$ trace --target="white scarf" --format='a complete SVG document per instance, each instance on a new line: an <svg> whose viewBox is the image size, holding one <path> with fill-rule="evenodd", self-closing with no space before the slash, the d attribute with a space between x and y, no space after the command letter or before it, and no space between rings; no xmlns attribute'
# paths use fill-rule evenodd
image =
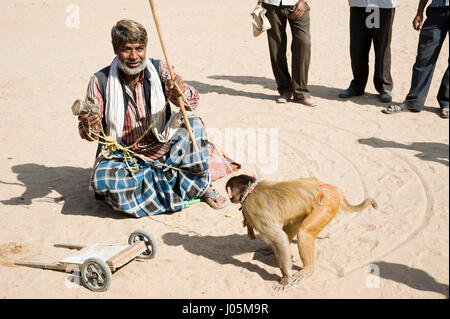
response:
<svg viewBox="0 0 450 319"><path fill-rule="evenodd" d="M106 89L106 101L105 116L107 127L107 134L115 139L119 144L122 140L125 112L125 108L122 87L119 78L117 56L113 61L110 68ZM147 59L147 69L150 73L150 104L151 116L151 122L152 124L163 108L166 102L159 75L150 59ZM165 110L151 130L159 142L164 143L168 142L179 127L179 124L182 116L181 112L172 112L171 116L166 126L166 113Z"/></svg>

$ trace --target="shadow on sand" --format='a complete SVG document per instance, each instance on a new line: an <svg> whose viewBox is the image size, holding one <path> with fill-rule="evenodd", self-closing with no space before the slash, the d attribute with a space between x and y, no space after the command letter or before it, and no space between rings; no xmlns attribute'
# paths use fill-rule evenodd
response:
<svg viewBox="0 0 450 319"><path fill-rule="evenodd" d="M378 266L380 270L380 275L382 278L392 280L399 283L402 283L414 289L425 291L429 291L439 293L449 298L449 286L438 282L432 277L424 271L419 269L409 267L402 264L391 263L385 262L375 262L374 264Z"/></svg>
<svg viewBox="0 0 450 319"><path fill-rule="evenodd" d="M400 148L420 152L414 156L420 159L427 161L431 161L445 165L445 166L449 166L449 144L426 142L415 142L409 145L400 143L393 141L388 141L377 138L368 138L364 139L358 139L359 143L368 145L375 148Z"/></svg>
<svg viewBox="0 0 450 319"><path fill-rule="evenodd" d="M44 165L31 163L13 166L12 171L17 174L18 183L8 183L0 180L0 184L7 184L24 186L26 189L20 196L0 201L4 205L30 206L33 200L42 202L55 203L62 205L61 214L89 216L118 219L131 218L128 216L115 211L100 201L96 201L94 197L94 193L88 190L91 169L80 168L67 166L55 167L48 167ZM60 194L60 196L50 195L54 191Z"/></svg>
<svg viewBox="0 0 450 319"><path fill-rule="evenodd" d="M176 233L168 233L163 236L163 240L166 245L173 246L183 246L184 249L192 254L204 257L223 265L228 264L232 264L247 269L248 271L257 273L261 278L267 281L279 281L281 273L280 273L276 259L270 248L258 237L256 240L250 241L246 235L241 235L235 234L223 236L208 236L187 235ZM254 252L253 260L257 260L274 268L273 273L270 273L256 264L249 262L244 262L234 257L239 255ZM293 270L297 270L302 269L298 266L294 265Z"/></svg>
<svg viewBox="0 0 450 319"><path fill-rule="evenodd" d="M218 80L224 80L245 85L259 85L266 89L273 90L274 94L268 94L239 90L231 88L221 85L217 85L195 81L186 81L198 90L200 94L214 93L235 96L242 96L254 99L271 100L275 101L278 97L277 86L275 80L264 77L249 76L217 75L208 76L209 79ZM350 99L342 99L338 97L340 92L347 88L337 88L311 84L308 85L312 96L323 99L343 102L350 101L355 104L362 105L373 105L382 108L392 104L398 104L399 102L384 103L380 101L377 94L367 93L362 96L354 97ZM440 116L440 109L436 107L429 107L425 106L423 110Z"/></svg>
<svg viewBox="0 0 450 319"><path fill-rule="evenodd" d="M196 88L201 94L212 93L222 94L234 96L243 96L254 99L273 100L275 101L278 96L277 87L275 80L264 77L250 76L215 75L207 77L214 80L223 80L245 85L259 85L266 89L274 91L274 94L267 94L238 90L220 85L216 85L194 81L188 81L190 85ZM309 88L313 97L317 97L322 99L333 100L344 102L347 101L337 97L344 88L334 88L318 85L308 85ZM383 103L378 100L378 95L374 94L365 94L364 96L356 97L350 100L354 103L362 105L372 104L378 106L386 106L386 103Z"/></svg>

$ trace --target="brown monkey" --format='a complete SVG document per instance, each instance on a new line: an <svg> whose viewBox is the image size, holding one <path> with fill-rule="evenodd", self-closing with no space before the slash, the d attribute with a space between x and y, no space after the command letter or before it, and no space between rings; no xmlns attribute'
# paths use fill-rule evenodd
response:
<svg viewBox="0 0 450 319"><path fill-rule="evenodd" d="M280 268L282 275L280 282L275 288L283 288L289 284L295 284L312 275L314 260L314 242L318 235L323 229L336 215L340 208L350 212L359 212L370 205L377 210L378 206L374 199L368 198L356 206L349 204L340 190L335 186L323 183L315 178L301 178L289 181L279 182L271 182L265 181L257 182L255 177L244 175L239 175L228 180L225 187L231 202L241 204L244 217L244 226L248 226L248 233L251 238L254 228L267 243L271 245ZM303 263L303 269L292 275L292 263L289 245L296 236L297 242L300 257Z"/></svg>

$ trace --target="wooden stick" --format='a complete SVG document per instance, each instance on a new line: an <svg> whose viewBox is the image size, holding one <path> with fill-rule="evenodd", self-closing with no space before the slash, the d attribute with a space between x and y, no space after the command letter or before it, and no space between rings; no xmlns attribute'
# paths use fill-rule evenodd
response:
<svg viewBox="0 0 450 319"><path fill-rule="evenodd" d="M37 262L16 262L15 264L20 266L24 266L29 267L42 269L49 270L64 270L64 267L60 264L41 263Z"/></svg>
<svg viewBox="0 0 450 319"><path fill-rule="evenodd" d="M111 269L113 271L122 266L142 253L147 249L144 241L137 241L117 254L109 258L106 262Z"/></svg>
<svg viewBox="0 0 450 319"><path fill-rule="evenodd" d="M175 77L173 71L169 62L167 54L162 36L161 30L160 28L158 16L157 16L153 0L149 0L156 27L159 37L161 45L166 62L172 81L174 81ZM194 149L197 153L199 151L193 134L192 129L189 123L184 105L183 99L180 95L178 98L178 103L184 119L185 124L193 144Z"/></svg>
<svg viewBox="0 0 450 319"><path fill-rule="evenodd" d="M63 248L73 249L80 250L86 247L86 246L81 245L69 244L55 244L54 247Z"/></svg>

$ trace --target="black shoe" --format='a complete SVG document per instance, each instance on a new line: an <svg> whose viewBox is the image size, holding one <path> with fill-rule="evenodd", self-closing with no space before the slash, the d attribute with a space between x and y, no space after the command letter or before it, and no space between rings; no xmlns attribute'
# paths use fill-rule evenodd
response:
<svg viewBox="0 0 450 319"><path fill-rule="evenodd" d="M392 96L390 92L388 91L384 91L379 94L379 100L382 102L388 103L392 102Z"/></svg>
<svg viewBox="0 0 450 319"><path fill-rule="evenodd" d="M106 198L105 195L101 194L95 192L94 195L95 199L101 201L105 201Z"/></svg>
<svg viewBox="0 0 450 319"><path fill-rule="evenodd" d="M350 98L356 96L360 96L364 95L365 92L363 91L356 90L352 88L349 88L339 93L339 98L345 99Z"/></svg>

